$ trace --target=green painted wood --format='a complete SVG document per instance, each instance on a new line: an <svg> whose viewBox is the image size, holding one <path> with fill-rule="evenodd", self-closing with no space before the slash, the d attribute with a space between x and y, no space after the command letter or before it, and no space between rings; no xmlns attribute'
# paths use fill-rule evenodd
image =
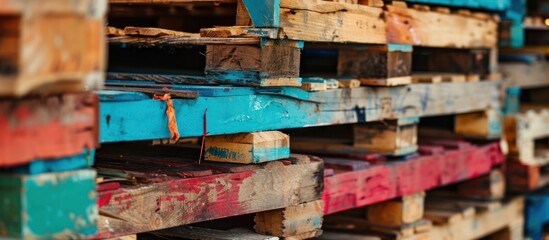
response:
<svg viewBox="0 0 549 240"><path fill-rule="evenodd" d="M59 239L80 238L94 234L96 230L96 222L98 217L96 188L95 181L95 170L86 169L59 173L51 173L32 175L0 174L0 238L8 237L13 238Z"/></svg>

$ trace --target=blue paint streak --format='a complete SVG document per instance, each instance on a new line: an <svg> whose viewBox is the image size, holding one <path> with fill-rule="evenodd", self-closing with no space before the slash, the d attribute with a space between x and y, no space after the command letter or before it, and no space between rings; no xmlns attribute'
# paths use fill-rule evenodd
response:
<svg viewBox="0 0 549 240"><path fill-rule="evenodd" d="M407 52L411 52L413 51L413 47L412 45L394 44L387 44L388 50L389 51L398 51Z"/></svg>
<svg viewBox="0 0 549 240"><path fill-rule="evenodd" d="M405 0L408 2L421 3L439 5L443 5L455 7L475 8L496 11L502 11L506 9L509 5L509 0Z"/></svg>
<svg viewBox="0 0 549 240"><path fill-rule="evenodd" d="M288 158L290 155L290 148L288 147L266 148L258 148L254 147L252 150L253 159L253 163L259 163L276 160Z"/></svg>
<svg viewBox="0 0 549 240"><path fill-rule="evenodd" d="M75 170L88 168L92 166L94 161L95 150L84 149L82 153L73 156L56 159L49 160L43 159L38 159L34 160L28 164L12 168L4 169L0 169L0 172L12 173L21 174L27 174L32 175L51 172L59 172Z"/></svg>

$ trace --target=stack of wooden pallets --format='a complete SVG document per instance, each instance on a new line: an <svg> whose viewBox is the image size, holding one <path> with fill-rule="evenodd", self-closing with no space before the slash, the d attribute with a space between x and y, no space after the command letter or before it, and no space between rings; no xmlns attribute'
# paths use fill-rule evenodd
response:
<svg viewBox="0 0 549 240"><path fill-rule="evenodd" d="M474 239L490 236L496 239L519 239L522 235L524 198L504 195L506 179L510 189L522 188L523 179L513 172L536 160L534 140L544 133L542 112L505 116L506 137L502 138L502 83L498 63L498 26L512 4L507 1L455 1L433 0L398 1L242 0L202 1L180 0L111 0L107 2L86 0L51 0L52 6L30 1L0 0L0 44L13 44L14 48L0 49L0 82L5 75L7 84L0 86L2 116L0 126L1 179L0 188L0 236L49 238L56 237L119 238L138 235L146 239L184 238L197 239L305 239L309 238L346 239ZM518 95L508 94L504 105L507 114L517 104ZM501 139L506 139L517 161L505 160L506 146ZM105 87L94 94L83 90ZM47 204L34 200L48 195ZM54 211L60 220L50 219ZM105 57L105 38L109 55Z"/></svg>
<svg viewBox="0 0 549 240"><path fill-rule="evenodd" d="M40 1L1 0L0 5L0 233L0 238L17 239L81 238L95 234L98 215L95 170L90 168L93 163L95 149L98 145L98 113L99 100L97 95L84 91L102 86L104 81L105 55L103 24L107 6L106 1L88 0L64 0L50 1L46 4Z"/></svg>

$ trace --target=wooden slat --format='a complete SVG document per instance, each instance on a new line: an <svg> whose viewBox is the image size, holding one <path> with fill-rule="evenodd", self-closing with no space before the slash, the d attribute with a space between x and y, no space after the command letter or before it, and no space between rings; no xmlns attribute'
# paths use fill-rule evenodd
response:
<svg viewBox="0 0 549 240"><path fill-rule="evenodd" d="M258 89L227 87L204 87L180 86L180 90L199 91L200 95L197 100L174 99L175 112L181 137L203 136L204 126L204 113L207 108L207 130L210 135L227 134L299 127L378 121L389 118L413 117L460 113L499 107L498 96L498 81L482 81L480 82L428 84L413 84L408 86L385 88L370 88L366 87L315 92L307 92L294 88ZM155 100L138 93L128 92L103 92L100 96L102 101L100 121L102 142L124 141L169 138L170 136L165 118L165 103ZM147 126L147 131L143 131L142 126ZM481 91L485 94L476 94Z"/></svg>
<svg viewBox="0 0 549 240"><path fill-rule="evenodd" d="M53 96L45 98L36 98L22 99L17 101L5 99L0 102L0 167L11 167L28 163L33 160L62 158L82 153L84 148L92 149L98 146L98 100L97 95L90 93L82 94L67 94L60 96Z"/></svg>
<svg viewBox="0 0 549 240"><path fill-rule="evenodd" d="M287 165L281 161L270 162L254 170L247 170L236 173L226 173L186 178L176 177L162 182L132 186L125 186L115 190L99 192L99 209L102 214L98 223L99 234L95 236L101 238L112 237L155 230L208 220L294 206L301 203L314 201L320 199L322 188L322 164L316 157L307 163L307 158L300 161L293 161L293 164Z"/></svg>
<svg viewBox="0 0 549 240"><path fill-rule="evenodd" d="M443 153L428 155L423 155L419 157L397 162L377 164L363 170L357 171L337 173L332 176L325 178L325 189L323 197L325 204L325 214L328 214L372 204L416 192L428 190L438 186L453 183L480 175L489 172L493 166L501 164L504 158L499 148L499 144L495 143L482 147L463 146L453 150L448 149Z"/></svg>

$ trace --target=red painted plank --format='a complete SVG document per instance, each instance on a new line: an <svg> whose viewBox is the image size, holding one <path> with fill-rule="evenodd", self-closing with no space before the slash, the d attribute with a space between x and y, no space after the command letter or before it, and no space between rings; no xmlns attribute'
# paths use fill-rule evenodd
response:
<svg viewBox="0 0 549 240"><path fill-rule="evenodd" d="M505 158L497 142L484 146L475 146L465 142L453 142L446 140L440 143L445 151L425 149L419 157L403 161L391 161L373 165L365 169L357 171L337 172L332 176L325 177L325 187L323 198L325 205L325 214L330 214L383 201L415 192L427 190L478 176L489 172L491 168L502 163ZM428 144L432 146L437 143L433 141Z"/></svg>
<svg viewBox="0 0 549 240"><path fill-rule="evenodd" d="M156 183L140 184L136 186L120 186L120 188L98 192L99 209L101 214L98 224L99 233L93 238L107 238L155 230L203 221L276 209L283 208L301 203L314 201L321 198L323 187L323 165L319 158L310 157L297 159L294 154L290 160L273 161L269 163L256 165L256 169L241 169L243 172L229 173L216 172L211 176L175 177ZM106 162L113 164L113 160L97 159L99 164ZM149 165L156 166L154 159L150 160ZM143 171L148 172L149 168L142 165ZM213 168L211 163L207 168ZM166 173L172 171L165 169ZM160 156L157 160L163 160ZM134 168L134 172L139 170Z"/></svg>
<svg viewBox="0 0 549 240"><path fill-rule="evenodd" d="M53 159L65 157L81 153L84 148L92 149L98 145L98 97L92 93L84 93L80 94L68 94L43 98L34 98L22 100L0 100L0 167L8 167L25 164L35 159Z"/></svg>

